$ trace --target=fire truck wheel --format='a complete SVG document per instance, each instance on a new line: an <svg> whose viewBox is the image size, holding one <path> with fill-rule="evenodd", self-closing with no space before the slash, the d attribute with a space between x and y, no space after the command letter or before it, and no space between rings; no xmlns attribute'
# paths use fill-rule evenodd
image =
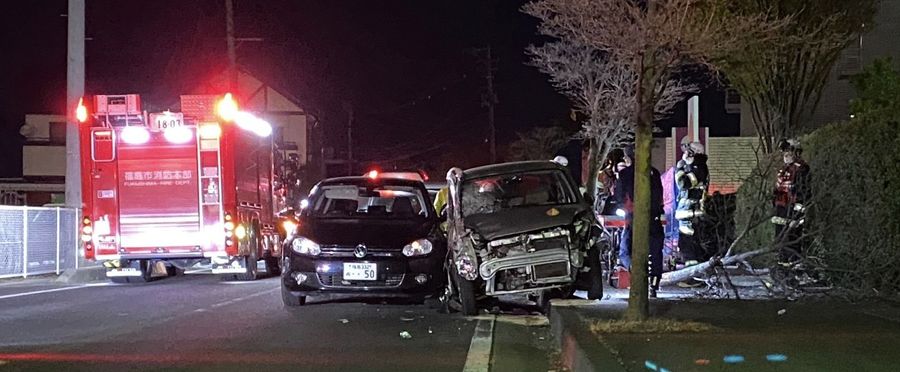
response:
<svg viewBox="0 0 900 372"><path fill-rule="evenodd" d="M305 305L306 301L306 296L297 296L293 294L282 285L281 291L282 295L282 300L285 307L297 307Z"/></svg>
<svg viewBox="0 0 900 372"><path fill-rule="evenodd" d="M166 266L167 275L172 277L185 275L184 274L184 270L175 266L169 265L171 266Z"/></svg>
<svg viewBox="0 0 900 372"><path fill-rule="evenodd" d="M265 267L266 271L269 276L277 276L281 274L280 258L276 257L270 256L265 258Z"/></svg>
<svg viewBox="0 0 900 372"><path fill-rule="evenodd" d="M247 243L250 248L250 254L244 258L246 271L244 273L235 275L235 279L241 281L251 281L255 280L259 277L258 268L258 264L259 234L258 229L255 225L250 230Z"/></svg>

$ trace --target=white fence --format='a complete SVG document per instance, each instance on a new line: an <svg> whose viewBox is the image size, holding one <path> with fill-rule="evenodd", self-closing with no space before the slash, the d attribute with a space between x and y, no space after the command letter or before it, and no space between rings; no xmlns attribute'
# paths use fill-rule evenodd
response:
<svg viewBox="0 0 900 372"><path fill-rule="evenodd" d="M76 268L84 264L79 253L79 233L78 229L79 211L71 208L24 207L0 206L0 278L21 277L40 274L59 273L64 269Z"/></svg>

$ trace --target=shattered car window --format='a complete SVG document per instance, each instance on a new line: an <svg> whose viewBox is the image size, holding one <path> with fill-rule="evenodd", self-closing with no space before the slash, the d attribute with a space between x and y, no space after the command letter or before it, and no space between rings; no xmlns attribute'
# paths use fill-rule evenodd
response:
<svg viewBox="0 0 900 372"><path fill-rule="evenodd" d="M461 191L462 203L462 211L464 216L478 214L493 213L503 209L522 207L567 204L574 203L577 199L567 180L560 171L547 171L545 172L507 174L467 180L463 182Z"/></svg>
<svg viewBox="0 0 900 372"><path fill-rule="evenodd" d="M374 217L397 218L415 218L426 217L428 212L425 207L426 199L418 189L412 187L392 186L369 187L350 185L334 185L332 186L324 186L316 192L320 196L311 204L311 214L320 217Z"/></svg>

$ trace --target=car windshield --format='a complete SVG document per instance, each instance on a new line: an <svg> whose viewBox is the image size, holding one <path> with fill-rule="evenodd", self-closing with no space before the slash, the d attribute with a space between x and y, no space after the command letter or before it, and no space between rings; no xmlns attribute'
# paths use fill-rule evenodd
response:
<svg viewBox="0 0 900 372"><path fill-rule="evenodd" d="M327 185L321 187L317 192L318 196L311 204L311 215L319 217L348 218L364 217L377 218L397 218L404 219L423 218L428 217L427 200L421 191L415 187L386 185L380 186L334 185Z"/></svg>
<svg viewBox="0 0 900 372"><path fill-rule="evenodd" d="M535 206L570 204L576 202L577 198L567 179L561 171L545 171L544 172L522 173L507 174L466 180L462 183L461 195L462 199L462 211L464 216L497 212L502 209Z"/></svg>

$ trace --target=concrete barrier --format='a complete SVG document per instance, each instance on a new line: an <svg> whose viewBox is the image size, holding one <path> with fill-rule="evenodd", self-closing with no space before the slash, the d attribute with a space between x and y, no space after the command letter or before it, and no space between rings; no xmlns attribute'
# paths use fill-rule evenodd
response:
<svg viewBox="0 0 900 372"><path fill-rule="evenodd" d="M76 284L103 281L107 281L106 274L106 268L101 266L96 266L92 267L84 267L76 269L66 269L60 276L56 278L56 282L67 284Z"/></svg>

